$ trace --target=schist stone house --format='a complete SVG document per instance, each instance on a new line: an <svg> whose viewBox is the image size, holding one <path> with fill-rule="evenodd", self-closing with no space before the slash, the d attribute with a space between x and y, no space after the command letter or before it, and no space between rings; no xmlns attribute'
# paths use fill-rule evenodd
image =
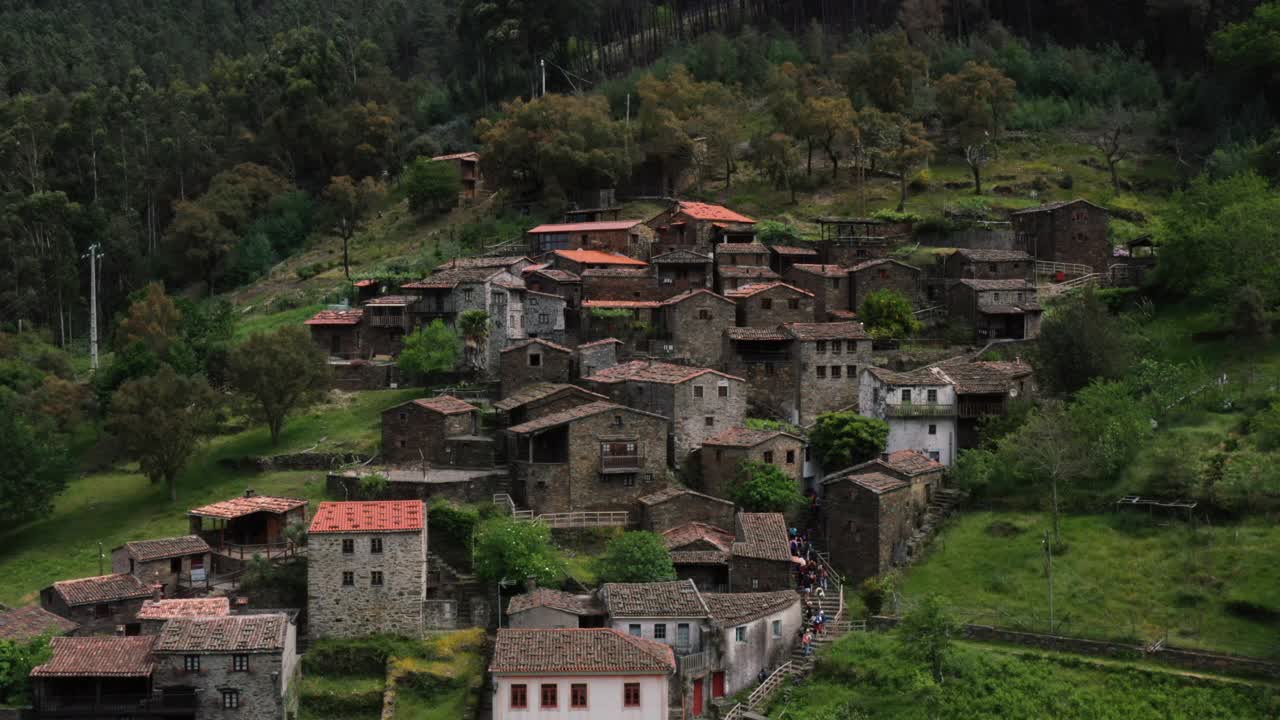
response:
<svg viewBox="0 0 1280 720"><path fill-rule="evenodd" d="M320 504L309 530L308 553L308 607L310 632L313 637L353 637L379 633L388 633L417 637L424 629L423 603L426 598L427 538L424 504L417 500L402 501L328 502Z"/></svg>
<svg viewBox="0 0 1280 720"><path fill-rule="evenodd" d="M719 629L718 650L710 664L710 687L705 691L711 699L729 696L755 685L762 670L768 671L781 665L790 658L802 623L800 596L792 590L770 592L728 593L703 593L712 623ZM695 679L691 694L691 708L695 717L701 714L700 691Z"/></svg>
<svg viewBox="0 0 1280 720"><path fill-rule="evenodd" d="M865 260L885 257L899 240L910 238L912 231L912 223L896 223L867 218L820 217L815 219L819 226L820 234L819 248L823 262L851 267Z"/></svg>
<svg viewBox="0 0 1280 720"><path fill-rule="evenodd" d="M574 360L573 377L578 378L589 376L597 372L617 365L619 348L625 344L614 338L605 338L579 345L574 350Z"/></svg>
<svg viewBox="0 0 1280 720"><path fill-rule="evenodd" d="M601 401L608 401L608 398L575 385L547 383L538 383L526 386L494 403L493 407L499 414L499 423L503 426L510 427L586 404Z"/></svg>
<svg viewBox="0 0 1280 720"><path fill-rule="evenodd" d="M582 281L578 274L565 270L551 268L545 265L527 267L523 274L527 289L531 291L557 296L564 300L565 309L566 328L577 327L577 313L582 301Z"/></svg>
<svg viewBox="0 0 1280 720"><path fill-rule="evenodd" d="M678 579L692 581L699 590L705 592L725 592L729 590L729 571L734 534L716 525L694 521L666 530L662 534Z"/></svg>
<svg viewBox="0 0 1280 720"><path fill-rule="evenodd" d="M1037 298L1037 287L1022 279L1003 279L985 280L963 279L949 287L947 299L948 315L952 322L967 323L975 328L977 339L981 341L998 338L1031 339L1038 337L1042 311Z"/></svg>
<svg viewBox="0 0 1280 720"><path fill-rule="evenodd" d="M958 445L959 449L978 447L979 442L978 426L982 418L991 416L1000 417L1007 414L1011 403L1033 397L1036 391L1032 366L1017 359L1013 362L999 361L952 361L939 365L956 384Z"/></svg>
<svg viewBox="0 0 1280 720"><path fill-rule="evenodd" d="M682 467L691 454L708 438L717 434L726 428L741 424L746 416L746 386L741 378L710 369L637 360L601 371L582 380L588 387L611 398L615 402L647 411L669 419L672 438L671 464L676 467Z"/></svg>
<svg viewBox="0 0 1280 720"><path fill-rule="evenodd" d="M881 290L891 290L901 294L918 304L923 295L923 273L920 268L892 259L877 259L860 262L848 269L850 287L849 308L856 313L870 295Z"/></svg>
<svg viewBox="0 0 1280 720"><path fill-rule="evenodd" d="M1109 211L1082 198L1070 201L1051 203L1034 208L1014 212L1010 214L1016 246L1039 261L1072 264L1087 266L1091 272L1106 273L1112 254L1108 233Z"/></svg>
<svg viewBox="0 0 1280 720"><path fill-rule="evenodd" d="M621 720L669 720L669 679L677 668L670 646L661 643L629 636L611 628L590 629L498 629L489 671L493 678L493 716L495 720L602 718Z"/></svg>
<svg viewBox="0 0 1280 720"><path fill-rule="evenodd" d="M204 582L212 565L211 549L205 540L195 535L130 542L111 550L112 572L132 574L148 586L161 585L165 595L176 595L181 585L190 585Z"/></svg>
<svg viewBox="0 0 1280 720"><path fill-rule="evenodd" d="M160 589L149 586L134 576L126 573L60 581L42 590L40 594L41 608L79 624L79 635L141 634L141 625L136 619L144 601L158 595Z"/></svg>
<svg viewBox="0 0 1280 720"><path fill-rule="evenodd" d="M957 447L956 398L954 381L940 368L929 367L905 372L896 372L879 368L869 368L862 372L860 384L859 414L887 421L890 430L886 447L890 453L902 450L917 450L931 459L948 466L954 462Z"/></svg>
<svg viewBox="0 0 1280 720"><path fill-rule="evenodd" d="M649 260L656 272L659 285L670 289L675 292L712 287L714 278L712 257L684 249L680 249L655 255Z"/></svg>
<svg viewBox="0 0 1280 720"><path fill-rule="evenodd" d="M771 282L760 284L752 284L736 289L727 291L723 294L737 304L736 325L742 327L775 328L779 325L791 322L809 322L813 320L815 299L812 293L781 282Z"/></svg>
<svg viewBox="0 0 1280 720"><path fill-rule="evenodd" d="M781 280L781 276L767 266L749 266L717 266L716 280L716 290L722 293L751 285L765 284Z"/></svg>
<svg viewBox="0 0 1280 720"><path fill-rule="evenodd" d="M48 611L36 605L31 605L0 612L0 640L22 642L42 636L63 636L73 634L79 627L77 623Z"/></svg>
<svg viewBox="0 0 1280 720"><path fill-rule="evenodd" d="M725 242L714 245L714 259L717 270L732 266L747 266L770 267L770 252L767 246L754 242L746 243L736 243Z"/></svg>
<svg viewBox="0 0 1280 720"><path fill-rule="evenodd" d="M519 342L506 348L501 351L501 362L499 374L501 379L500 387L502 396L510 395L526 385L544 382L568 382L571 378L573 359L573 349L540 338Z"/></svg>
<svg viewBox="0 0 1280 720"><path fill-rule="evenodd" d="M208 617L221 617L231 615L230 598L225 596L213 596L200 598L180 598L149 600L145 601L137 616L142 625L142 634L151 635L159 634L168 620Z"/></svg>
<svg viewBox="0 0 1280 720"><path fill-rule="evenodd" d="M290 552L292 545L284 533L289 525L306 523L306 499L257 495L253 490L247 490L243 496L189 510L190 533L205 540L213 552L214 574L237 569L258 553L269 557Z"/></svg>
<svg viewBox="0 0 1280 720"><path fill-rule="evenodd" d="M730 489L739 477L741 465L745 460L775 465L795 480L798 489L802 486L805 440L783 431L759 430L742 427L734 427L705 440L701 451L702 489L713 496L728 497Z"/></svg>
<svg viewBox="0 0 1280 720"><path fill-rule="evenodd" d="M660 533L693 522L700 522L723 528L733 525L736 512L734 504L727 500L681 487L671 487L638 499L641 509L640 526L646 530Z"/></svg>
<svg viewBox="0 0 1280 720"><path fill-rule="evenodd" d="M711 253L713 245L722 242L752 242L755 235L755 220L722 206L705 203L680 201L645 223L657 233L654 243L655 254L685 249L701 253Z"/></svg>
<svg viewBox="0 0 1280 720"><path fill-rule="evenodd" d="M770 267L783 276L789 268L796 264L817 264L819 260L819 253L815 248L778 245L770 245Z"/></svg>
<svg viewBox="0 0 1280 720"><path fill-rule="evenodd" d="M458 267L439 271L424 279L403 285L400 289L413 295L412 313L415 325L425 325L438 318L452 326L460 314L469 310L478 310L488 313L492 327L482 357L485 369L491 374L497 372L500 351L513 342L524 339L529 335L526 325L526 286L521 277L504 267ZM553 333L557 320L553 315L564 310L558 306L548 309L547 325L538 327Z"/></svg>
<svg viewBox="0 0 1280 720"><path fill-rule="evenodd" d="M509 446L508 453L513 469L513 491L520 503L537 514L583 510L630 510L638 498L666 485L668 421L666 417L607 402L592 402L524 422L507 429Z"/></svg>
<svg viewBox="0 0 1280 720"><path fill-rule="evenodd" d="M945 277L952 280L969 279L989 280L998 279L1022 279L1033 282L1035 278L1035 259L1025 252L1021 251L990 249L960 249L944 258L938 258L943 264Z"/></svg>
<svg viewBox="0 0 1280 720"><path fill-rule="evenodd" d="M633 255L646 255L649 248L652 232L642 220L617 220L539 225L528 231L529 252L535 256L556 250L598 250Z"/></svg>
<svg viewBox="0 0 1280 720"><path fill-rule="evenodd" d="M453 164L458 168L461 181L461 187L458 198L463 201L472 201L478 198L483 183L480 167L480 154L476 152L463 152L433 157L432 161Z"/></svg>
<svg viewBox="0 0 1280 720"><path fill-rule="evenodd" d="M383 458L392 463L425 463L431 465L487 466L493 463L493 442L479 437L480 421L480 409L458 398L446 395L433 398L411 400L383 411L381 418Z"/></svg>
<svg viewBox="0 0 1280 720"><path fill-rule="evenodd" d="M909 540L921 524L931 495L942 487L944 466L915 451L904 450L834 473L823 480L823 526L833 566L854 582L882 574L906 561Z"/></svg>
<svg viewBox="0 0 1280 720"><path fill-rule="evenodd" d="M722 592L778 591L793 588L792 565L785 520L780 513L737 513L734 522L734 533L715 525L696 521L663 531L663 535L679 578L693 581L700 590Z"/></svg>
<svg viewBox="0 0 1280 720"><path fill-rule="evenodd" d="M814 296L814 314L810 319L814 322L825 322L830 319L829 312L849 309L850 300L848 270L838 265L804 264L793 264L782 276L789 285L808 291Z"/></svg>
<svg viewBox="0 0 1280 720"><path fill-rule="evenodd" d="M603 627L605 620L605 611L593 594L575 594L548 588L535 588L528 592L511 598L506 611L510 628L582 628Z"/></svg>
<svg viewBox="0 0 1280 720"><path fill-rule="evenodd" d="M696 365L711 367L719 366L722 355L721 332L723 328L733 326L736 321L737 305L731 300L705 289L686 291L663 302L659 312L657 341L664 346L664 355L678 354Z"/></svg>
<svg viewBox="0 0 1280 720"><path fill-rule="evenodd" d="M364 314L364 310L359 308L349 309L323 310L304 322L311 334L312 339L333 358L342 359L350 359L364 356L364 349L362 333Z"/></svg>
<svg viewBox="0 0 1280 720"><path fill-rule="evenodd" d="M609 299L632 300L663 300L676 292L672 287L660 285L651 267L613 267L609 268L584 270L581 275L583 297L591 300Z"/></svg>

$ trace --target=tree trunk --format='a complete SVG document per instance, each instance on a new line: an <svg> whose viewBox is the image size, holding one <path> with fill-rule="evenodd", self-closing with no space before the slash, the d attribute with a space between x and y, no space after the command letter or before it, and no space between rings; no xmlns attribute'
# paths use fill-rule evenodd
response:
<svg viewBox="0 0 1280 720"><path fill-rule="evenodd" d="M905 204L907 200L908 192L907 174L905 170L900 174L900 197L897 210L900 213L905 211Z"/></svg>
<svg viewBox="0 0 1280 720"><path fill-rule="evenodd" d="M807 156L806 177L812 177L813 163L814 145L812 140L807 140Z"/></svg>
<svg viewBox="0 0 1280 720"><path fill-rule="evenodd" d="M349 267L349 246L350 236L344 232L343 237L343 259L344 271L346 279L350 282L351 278Z"/></svg>
<svg viewBox="0 0 1280 720"><path fill-rule="evenodd" d="M1108 166L1114 190L1118 195L1121 191L1118 175L1117 166L1117 161L1110 158L1108 158Z"/></svg>
<svg viewBox="0 0 1280 720"><path fill-rule="evenodd" d="M168 486L171 502L176 503L177 502L176 477L176 471L174 471L165 473L165 479Z"/></svg>
<svg viewBox="0 0 1280 720"><path fill-rule="evenodd" d="M975 186L975 195L982 195L981 176L981 167L975 164L970 166L974 178Z"/></svg>
<svg viewBox="0 0 1280 720"><path fill-rule="evenodd" d="M838 169L839 171L838 157L835 153L828 152L829 158L832 164L832 180L834 181L838 179Z"/></svg>
<svg viewBox="0 0 1280 720"><path fill-rule="evenodd" d="M269 430L273 447L278 446L283 423L283 417L270 419L269 422Z"/></svg>
<svg viewBox="0 0 1280 720"><path fill-rule="evenodd" d="M732 160L726 157L726 189L731 187L731 179L733 170L732 167Z"/></svg>
<svg viewBox="0 0 1280 720"><path fill-rule="evenodd" d="M1052 503L1054 544L1057 545L1061 542L1060 529L1060 519L1057 477L1051 478L1052 492Z"/></svg>

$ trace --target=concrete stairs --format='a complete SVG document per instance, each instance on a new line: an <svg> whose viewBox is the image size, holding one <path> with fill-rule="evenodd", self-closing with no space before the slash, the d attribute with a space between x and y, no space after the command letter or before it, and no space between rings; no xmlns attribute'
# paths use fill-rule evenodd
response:
<svg viewBox="0 0 1280 720"><path fill-rule="evenodd" d="M907 541L907 554L913 558L918 557L923 551L924 547L937 533L945 521L967 497L967 493L957 489L941 489L933 492L921 525Z"/></svg>

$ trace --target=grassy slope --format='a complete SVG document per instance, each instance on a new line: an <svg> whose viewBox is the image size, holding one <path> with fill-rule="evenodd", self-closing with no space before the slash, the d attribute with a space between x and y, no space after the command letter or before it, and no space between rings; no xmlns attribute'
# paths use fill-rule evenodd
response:
<svg viewBox="0 0 1280 720"><path fill-rule="evenodd" d="M0 535L0 602L17 605L32 600L39 589L56 580L97 574L97 548L99 541L106 553L125 541L186 533L187 527L186 509L230 497L251 486L261 493L305 497L315 501L323 498L323 472L236 473L218 464L219 459L297 451L317 446L319 450L368 449L377 445L379 411L416 395L412 389L347 395L288 421L280 446L272 449L266 428L258 427L214 439L200 451L179 478L179 502L173 506L164 487L152 485L133 469L91 474L74 480L58 500L52 516ZM104 562L109 572L109 556Z"/></svg>
<svg viewBox="0 0 1280 720"><path fill-rule="evenodd" d="M1181 521L1150 521L1142 514L1121 514L1063 517L1063 535L1070 548L1054 560L1055 620L1062 633L1148 642L1168 632L1171 643L1250 655L1271 655L1280 647L1280 625L1273 620L1244 618L1227 610L1228 602L1241 601L1271 606L1280 583L1280 528L1259 522L1227 527L1202 527L1194 533ZM937 539L927 560L909 571L901 589L907 597L936 592L948 598L967 622L1047 629L1047 587L1041 538L1052 522L1047 514L977 512L962 516ZM988 531L995 522L1013 525L1021 531L1009 537Z"/></svg>

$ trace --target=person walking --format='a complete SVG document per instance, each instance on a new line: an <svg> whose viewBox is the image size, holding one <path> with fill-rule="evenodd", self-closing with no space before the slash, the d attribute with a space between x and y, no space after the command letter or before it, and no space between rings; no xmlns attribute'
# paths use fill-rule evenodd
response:
<svg viewBox="0 0 1280 720"><path fill-rule="evenodd" d="M811 655L812 651L812 642L813 638L811 633L806 631L802 638L803 655L806 657Z"/></svg>

